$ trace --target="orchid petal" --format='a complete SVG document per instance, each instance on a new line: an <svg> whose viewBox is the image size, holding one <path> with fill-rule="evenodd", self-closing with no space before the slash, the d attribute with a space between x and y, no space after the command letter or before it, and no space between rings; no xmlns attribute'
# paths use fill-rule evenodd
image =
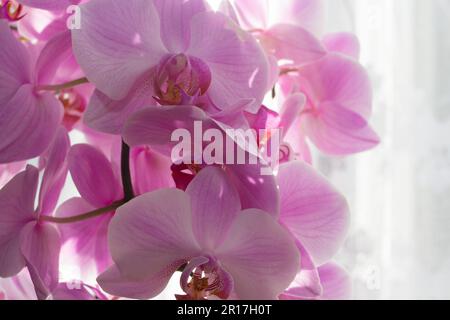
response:
<svg viewBox="0 0 450 320"><path fill-rule="evenodd" d="M323 39L323 43L326 49L331 52L335 52L343 54L355 59L355 60L359 60L360 52L360 44L358 38L354 34L350 33L343 32L341 33L337 33L327 34Z"/></svg>
<svg viewBox="0 0 450 320"><path fill-rule="evenodd" d="M262 300L275 299L293 280L299 269L300 256L294 241L287 231L279 225L274 218L261 210L251 209L240 213L229 230L226 240L222 244L216 251L217 256L226 271L230 273L234 281L234 289L238 297L245 300Z"/></svg>
<svg viewBox="0 0 450 320"><path fill-rule="evenodd" d="M45 151L53 140L62 119L62 107L52 94L47 93L36 96L32 85L23 85L16 93L13 98L4 104L0 113L0 135L2 138L0 142L0 163L7 163L16 161L25 160L38 156Z"/></svg>
<svg viewBox="0 0 450 320"><path fill-rule="evenodd" d="M95 84L97 88L109 97L115 100L120 100L126 97L135 82L153 66L157 65L166 52L164 47L159 37L160 31L160 20L152 1L138 0L119 1L97 0L81 5L82 25L80 29L72 31L74 53L81 67L86 73L88 79Z"/></svg>
<svg viewBox="0 0 450 320"><path fill-rule="evenodd" d="M211 250L221 243L234 219L241 209L239 196L235 188L224 171L217 167L206 167L196 176L186 189L186 193L191 196L191 205L193 216L193 230L198 242L204 250Z"/></svg>
<svg viewBox="0 0 450 320"><path fill-rule="evenodd" d="M58 11L62 11L69 7L71 5L80 3L81 0L19 0L20 3L27 6L46 10Z"/></svg>
<svg viewBox="0 0 450 320"><path fill-rule="evenodd" d="M156 103L153 98L154 92L150 78L150 74L145 74L141 81L138 81L136 85L132 86L130 91L122 100L113 100L99 90L95 90L91 98L87 109L84 115L84 120L87 125L92 128L99 131L111 134L120 134L127 119L132 113L144 107L155 105Z"/></svg>
<svg viewBox="0 0 450 320"><path fill-rule="evenodd" d="M291 63L298 66L318 60L326 55L326 51L318 39L307 30L297 26L285 24L277 24L266 31L262 36L262 42L267 51L274 55L280 60L288 60L293 62Z"/></svg>
<svg viewBox="0 0 450 320"><path fill-rule="evenodd" d="M69 153L68 158L69 169L73 180L81 196L94 206L99 207L109 205L118 200L122 195L121 185L113 171L111 164L105 156L97 149L89 145L80 144L72 147Z"/></svg>
<svg viewBox="0 0 450 320"><path fill-rule="evenodd" d="M176 187L172 177L171 165L172 165L170 158L163 156L147 147L138 147L131 150L131 173L133 182L134 190L139 195L159 189L165 188Z"/></svg>
<svg viewBox="0 0 450 320"><path fill-rule="evenodd" d="M347 300L351 298L352 285L350 277L348 273L343 268L338 265L334 263L329 263L318 268L319 274L323 288L323 293L320 299L327 300Z"/></svg>
<svg viewBox="0 0 450 320"><path fill-rule="evenodd" d="M256 101L249 107L249 111L256 112L259 108L267 90L269 78L269 67L267 59L259 45L251 35L244 32L229 19L221 13L207 12L198 14L192 21L191 28L191 39L190 48L187 53L200 59L208 65L211 70L212 81L207 93L215 106L222 110L232 107L239 101L252 97Z"/></svg>
<svg viewBox="0 0 450 320"><path fill-rule="evenodd" d="M184 192L173 189L162 189L157 191L140 196L119 208L111 222L109 232L109 246L114 261L123 277L130 280L144 280L152 278L166 270L172 269L167 266L181 265L196 253L199 249L191 228L192 220L190 209L190 199Z"/></svg>
<svg viewBox="0 0 450 320"><path fill-rule="evenodd" d="M46 299L52 290L58 285L59 273L59 256L61 245L60 235L55 227L49 224L39 224L36 222L30 222L21 230L21 249L27 264L36 292L38 299Z"/></svg>
<svg viewBox="0 0 450 320"><path fill-rule="evenodd" d="M112 217L112 212L89 220L60 225L59 227L63 242L74 241L75 243L74 249L80 264L85 265L90 262L93 261L100 272L105 270L111 265L112 261L109 251L107 237L108 227ZM57 210L56 217L71 217L75 216L98 209L82 198L72 198L64 202Z"/></svg>
<svg viewBox="0 0 450 320"><path fill-rule="evenodd" d="M349 217L348 206L344 197L323 177L318 174L308 165L298 162L292 162L280 166L278 177L281 201L281 207L280 222L286 226L302 244L310 255L315 264L319 265L327 261L338 251L345 238L349 223Z"/></svg>
<svg viewBox="0 0 450 320"><path fill-rule="evenodd" d="M305 114L302 118L305 130L312 141L321 151L331 155L347 155L368 150L378 145L381 140L376 133L365 120L358 114L339 105L331 103L325 103L320 105L320 115L309 114Z"/></svg>
<svg viewBox="0 0 450 320"><path fill-rule="evenodd" d="M66 180L68 169L66 159L70 146L70 140L67 131L62 127L60 127L50 148L47 163L41 185L39 199L39 213L44 215L52 213L56 206L61 192Z"/></svg>
<svg viewBox="0 0 450 320"><path fill-rule="evenodd" d="M22 84L31 82L31 68L30 57L24 45L17 40L10 29L8 23L0 20L0 43L2 44L0 47L0 105L2 105L11 99ZM4 112L0 112L0 115Z"/></svg>
<svg viewBox="0 0 450 320"><path fill-rule="evenodd" d="M207 11L205 0L189 0L185 1L171 0L154 0L155 6L159 13L161 24L161 37L167 49L171 52L175 53L184 52L188 49L190 38L190 27L191 21L196 14Z"/></svg>
<svg viewBox="0 0 450 320"><path fill-rule="evenodd" d="M10 277L19 273L25 266L25 261L20 249L20 232L23 227L34 218L34 203L38 185L39 173L36 167L28 166L26 170L17 175L7 184L0 191L0 277Z"/></svg>
<svg viewBox="0 0 450 320"><path fill-rule="evenodd" d="M161 293L167 285L171 277L181 265L177 264L173 264L151 277L144 280L134 280L123 276L116 265L112 266L98 277L97 280L103 290L112 295L120 297L125 297L135 299L149 299L154 297Z"/></svg>

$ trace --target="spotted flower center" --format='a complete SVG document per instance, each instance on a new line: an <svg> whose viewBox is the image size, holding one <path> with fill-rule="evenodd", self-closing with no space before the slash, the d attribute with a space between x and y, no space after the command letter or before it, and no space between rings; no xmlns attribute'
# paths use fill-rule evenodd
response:
<svg viewBox="0 0 450 320"><path fill-rule="evenodd" d="M11 21L17 21L23 18L22 12L23 10L23 6L15 1L9 0L2 4L0 0L0 19L5 19Z"/></svg>
<svg viewBox="0 0 450 320"><path fill-rule="evenodd" d="M219 276L216 272L212 272L206 273L199 268L197 268L193 273L190 280L187 285L186 293L191 299L198 300L206 299L211 296L223 297L223 287Z"/></svg>
<svg viewBox="0 0 450 320"><path fill-rule="evenodd" d="M57 96L64 108L64 116L63 121L64 125L68 130L72 130L75 125L81 118L86 108L86 102L82 95L72 89L68 89L60 92Z"/></svg>
<svg viewBox="0 0 450 320"><path fill-rule="evenodd" d="M193 57L189 57L183 54L180 54L167 57L161 62L158 68L155 84L156 100L163 105L173 105L190 104L197 97L204 95L210 86L211 80L211 74L208 66L199 59Z"/></svg>

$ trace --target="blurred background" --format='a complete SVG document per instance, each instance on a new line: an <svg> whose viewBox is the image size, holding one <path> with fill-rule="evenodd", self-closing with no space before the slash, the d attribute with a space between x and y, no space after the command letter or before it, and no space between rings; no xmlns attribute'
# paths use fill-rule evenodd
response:
<svg viewBox="0 0 450 320"><path fill-rule="evenodd" d="M362 52L362 64L368 68L374 87L374 117L372 123L383 140L381 145L375 150L345 159L331 159L316 153L316 165L348 198L352 212L352 228L346 244L337 258L352 274L354 281L354 299L450 299L450 35L450 0L328 0L328 31L352 31L360 38Z"/></svg>

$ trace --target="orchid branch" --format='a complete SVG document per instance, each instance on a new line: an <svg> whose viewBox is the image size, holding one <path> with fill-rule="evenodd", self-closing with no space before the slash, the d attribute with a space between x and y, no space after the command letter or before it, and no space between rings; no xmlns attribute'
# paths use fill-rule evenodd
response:
<svg viewBox="0 0 450 320"><path fill-rule="evenodd" d="M78 222L94 218L113 211L125 204L125 200L114 202L114 203L106 207L97 209L86 213L70 217L59 217L45 216L41 216L40 219L42 221L60 224L66 224Z"/></svg>
<svg viewBox="0 0 450 320"><path fill-rule="evenodd" d="M121 162L121 169L122 183L124 194L124 201L127 202L131 200L135 197L133 189L130 168L130 147L123 141L122 140Z"/></svg>
<svg viewBox="0 0 450 320"><path fill-rule="evenodd" d="M35 88L39 91L53 91L57 92L66 89L73 88L73 87L87 83L89 83L89 80L85 77L78 79L65 83L57 85L44 85L38 86Z"/></svg>

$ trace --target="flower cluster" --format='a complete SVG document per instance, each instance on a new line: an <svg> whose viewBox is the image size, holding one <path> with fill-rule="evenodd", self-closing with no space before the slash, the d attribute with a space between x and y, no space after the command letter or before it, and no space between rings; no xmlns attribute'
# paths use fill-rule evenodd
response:
<svg viewBox="0 0 450 320"><path fill-rule="evenodd" d="M324 3L320 0L223 0L218 9L206 0L21 0L0 2L0 278L0 299L81 299L154 298L164 291L174 274L179 276L180 287L176 299L348 299L352 283L343 269L331 261L345 239L350 217L346 200L313 166L310 145L329 156L345 156L373 148L380 141L369 125L372 107L371 87L367 73L359 62L359 43L354 35L346 33L323 34ZM173 133L180 130L195 137L198 126L207 130L198 145L179 147ZM77 268L76 279L69 279L63 274ZM63 189L71 194L64 203L60 200ZM80 26L69 28L73 13ZM230 134L231 130L242 131L247 139ZM256 157L256 162L237 161L242 157ZM207 150L214 161L203 161ZM226 148L219 143L220 137L228 141Z"/></svg>

